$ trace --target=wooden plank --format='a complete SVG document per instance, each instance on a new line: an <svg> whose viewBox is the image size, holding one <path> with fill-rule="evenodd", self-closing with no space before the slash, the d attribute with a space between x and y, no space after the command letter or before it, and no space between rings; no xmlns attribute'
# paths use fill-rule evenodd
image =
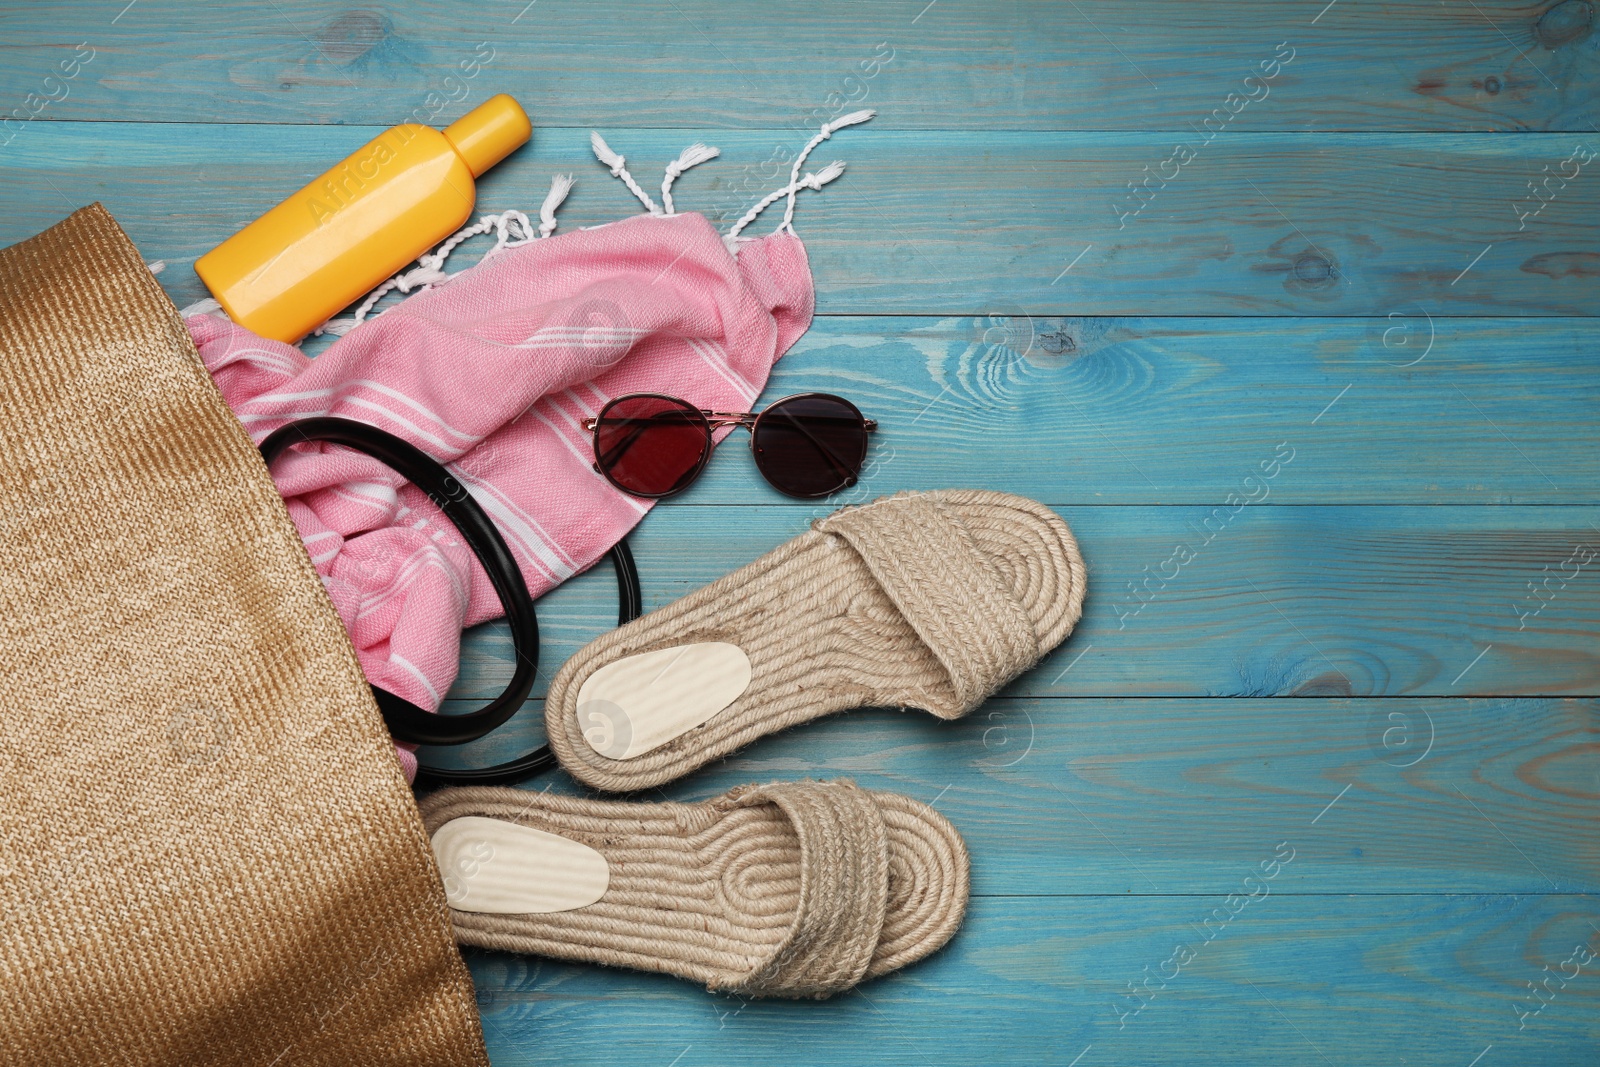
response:
<svg viewBox="0 0 1600 1067"><path fill-rule="evenodd" d="M58 118L122 120L387 124L413 112L445 122L497 90L519 95L541 126L810 126L853 106L873 106L898 127L1037 129L1188 129L1223 105L1228 93L1262 92L1242 80L1277 54L1293 59L1235 122L1246 129L1588 130L1597 69L1590 5L1486 0L1473 4L1283 4L1257 0L1218 5L1152 0L1133 8L1104 0L967 5L919 0L869 5L823 0L798 8L676 0L668 4L414 4L377 10L324 2L266 5L236 1L208 5L203 18L187 18L155 5L113 5L77 0L8 13L0 77L0 98L22 106L27 93L62 93L41 83L55 61L83 41L95 55L47 111Z"/></svg>
<svg viewBox="0 0 1600 1067"><path fill-rule="evenodd" d="M1600 509L1589 507L1277 507L1244 507L1233 518L1206 507L1056 506L1075 530L1091 570L1085 617L1070 640L1008 690L1026 696L1177 696L1593 695L1600 692L1600 650L1591 637L1600 627L1600 563L1574 558L1576 544L1600 552ZM656 509L631 536L650 611L770 551L830 509L798 505L693 507L677 501ZM601 571L569 583L540 602L545 678L581 644L615 624L615 588ZM469 634L454 696L480 698L497 693L510 677L510 648L499 623ZM997 473L969 479L1004 490L1006 480ZM1180 543L1191 550L1190 562L1171 563Z"/></svg>
<svg viewBox="0 0 1600 1067"><path fill-rule="evenodd" d="M827 1002L751 1001L715 996L677 979L491 953L469 952L491 1057L496 1064L796 1064L970 1064L1077 1067L1140 1063L1193 1067L1331 1063L1360 1067L1422 1062L1467 1066L1492 1045L1482 1064L1526 1063L1549 1067L1589 1067L1600 1044L1600 978L1591 962L1562 986L1552 978L1548 1002L1535 1001L1527 986L1559 973L1577 945L1600 951L1595 898L1486 896L1296 897L1272 893L1207 931L1201 924L1224 904L1221 897L977 898L962 930L944 953ZM1136 1016L1126 989L1149 973L1154 993ZM1161 978L1179 945L1188 960L1161 990ZM1274 852L1266 840L1239 878Z"/></svg>
<svg viewBox="0 0 1600 1067"><path fill-rule="evenodd" d="M1220 503L1279 448L1294 457L1265 491L1270 503L1583 503L1593 500L1594 457L1600 450L1600 378L1591 372L1600 326L1595 319L1543 321L1533 333L1527 320L1433 319L1415 309L1378 319L1096 319L1018 315L954 318L822 317L777 367L765 397L822 390L851 397L881 423L861 498L897 489L982 483L1058 503ZM739 449L726 449L686 501L694 504L780 503Z"/></svg>
<svg viewBox="0 0 1600 1067"><path fill-rule="evenodd" d="M866 127L836 136L821 159L846 158L853 168L823 194L807 194L796 220L807 245L825 314L1050 315L1593 315L1600 307L1600 214L1593 162L1570 183L1550 185L1552 201L1519 232L1531 175L1570 160L1581 137L1555 136L1225 133L1165 185L1139 201L1126 185L1171 156L1174 136L1144 133L897 132ZM72 208L100 198L122 222L145 254L173 265L164 282L181 305L203 294L189 267L195 258L377 132L377 128L34 122L4 152L7 182L0 189L0 241L9 243L44 228ZM573 171L581 180L562 218L564 228L610 221L638 210L636 201L593 160L584 130L551 130L485 178L480 209L536 208L554 171ZM612 144L634 161L644 184L691 140L719 143L727 159L690 170L677 187L680 206L724 218L738 215L772 182L741 178L738 167L763 158L768 132L606 130Z"/></svg>
<svg viewBox="0 0 1600 1067"><path fill-rule="evenodd" d="M806 725L765 740L642 799L711 797L740 784L780 779L850 777L867 788L893 791L936 804L963 833L973 856L974 891L988 896L1230 893L1264 848L1289 839L1299 855L1276 889L1285 893L1600 892L1600 841L1572 830L1600 817L1600 704L1592 700L1507 699L1129 700L1002 698L951 724L917 712L861 711ZM542 706L535 705L492 738L459 753L430 749L424 760L441 765L485 765L511 758L542 741ZM583 795L565 774L551 771L529 787Z"/></svg>

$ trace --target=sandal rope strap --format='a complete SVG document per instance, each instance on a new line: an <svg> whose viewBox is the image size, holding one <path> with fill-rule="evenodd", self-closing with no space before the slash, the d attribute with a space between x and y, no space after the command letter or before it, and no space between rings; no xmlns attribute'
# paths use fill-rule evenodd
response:
<svg viewBox="0 0 1600 1067"><path fill-rule="evenodd" d="M839 537L861 557L872 576L946 672L961 712L970 711L1003 685L1038 661L1042 654L1034 624L956 514L934 493L901 493L863 506L844 508L812 524L817 531Z"/></svg>
<svg viewBox="0 0 1600 1067"><path fill-rule="evenodd" d="M797 831L800 849L800 879L795 921L786 937L769 956L729 990L742 995L824 998L852 987L862 979L872 959L883 926L888 896L888 840L883 818L870 794L846 780L826 782L796 781L737 790L729 798L739 806L777 804Z"/></svg>

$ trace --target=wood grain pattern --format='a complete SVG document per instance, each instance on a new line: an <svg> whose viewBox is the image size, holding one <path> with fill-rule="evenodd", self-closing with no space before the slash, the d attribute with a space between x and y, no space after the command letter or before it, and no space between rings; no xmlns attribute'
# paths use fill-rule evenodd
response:
<svg viewBox="0 0 1600 1067"><path fill-rule="evenodd" d="M1298 4L1237 0L1225 6L1150 0L1135 7L1103 0L928 4L923 0L870 4L819 0L800 10L694 0L557 4L507 0L477 5L425 3L380 7L314 2L257 4L230 0L190 11L73 0L8 13L0 77L0 100L33 92L52 59L86 40L99 54L51 115L77 119L291 123L393 123L419 107L447 121L493 92L510 91L527 105L538 126L792 127L857 106L879 107L896 127L956 129L1186 129L1201 122L1282 41L1298 53L1265 102L1240 116L1245 129L1588 130L1599 65L1588 4L1483 0L1476 3ZM469 78L460 64L486 42L494 57Z"/></svg>
<svg viewBox="0 0 1600 1067"><path fill-rule="evenodd" d="M975 476L1017 493L1063 505L1102 503L1220 504L1284 442L1295 454L1263 499L1269 503L1581 504L1593 499L1592 455L1600 444L1600 379L1590 372L1600 335L1594 318L1541 322L1533 345L1526 319L1437 319L1414 306L1381 319L1105 319L1016 314L942 318L822 317L778 365L764 395L773 398L809 390L849 396L880 422L865 488L854 495L972 483ZM735 440L683 503L724 505L757 500L782 502L754 473Z"/></svg>
<svg viewBox="0 0 1600 1067"><path fill-rule="evenodd" d="M961 720L943 723L917 711L856 711L763 740L653 795L684 799L708 798L740 784L786 778L849 776L863 785L931 801L957 825L972 851L974 893L993 896L1233 893L1240 877L1280 840L1291 840L1300 854L1273 892L1364 894L1449 892L1555 893L1600 891L1600 842L1571 828L1600 819L1600 702L1527 698L1123 700L999 699ZM508 759L542 741L542 708L536 704L498 736L456 753L430 749L426 761L470 766ZM552 772L533 784L562 793L583 794L565 775Z"/></svg>
<svg viewBox="0 0 1600 1067"><path fill-rule="evenodd" d="M977 898L956 941L928 961L825 1003L763 1002L713 996L677 980L475 952L468 957L478 984L491 1056L496 1064L717 1064L739 1062L831 1065L846 1062L916 1065L962 1063L1104 1067L1117 1064L1216 1065L1440 1063L1465 1067L1491 1044L1494 1062L1589 1067L1600 1041L1600 974L1584 970L1519 1031L1518 1011L1532 1000L1525 984L1557 971L1578 943L1600 949L1594 898L1566 896L1439 895L1349 898L1273 896L1247 906L1207 943L1201 925L1223 897ZM1128 985L1152 974L1151 990L1179 944L1194 952L1187 965L1131 1019ZM1239 876L1273 853L1273 842L1265 840Z"/></svg>
<svg viewBox="0 0 1600 1067"><path fill-rule="evenodd" d="M822 159L844 158L852 169L823 193L805 195L795 221L809 248L822 313L973 315L1418 315L1593 315L1600 304L1599 158L1564 185L1550 184L1550 203L1519 232L1518 206L1543 166L1555 173L1581 143L1600 155L1600 134L1538 136L1248 133L1224 130L1131 218L1129 185L1170 158L1175 143L1201 140L1192 134L892 131L867 125L835 136ZM57 122L37 120L4 149L9 181L0 190L0 240L10 242L37 231L70 208L102 199L146 254L173 264L168 289L181 304L203 295L191 261L377 133L379 128ZM733 219L776 182L760 167L775 142L799 148L802 135L780 132L606 129L608 141L635 163L645 184L692 140L719 144L725 158L689 171L674 190L681 208ZM487 174L480 187L480 211L538 207L556 170L581 179L561 218L566 229L636 213L638 202L593 159L585 130L540 130L532 145ZM759 221L752 233L777 225L776 217Z"/></svg>
<svg viewBox="0 0 1600 1067"><path fill-rule="evenodd" d="M1091 570L1084 618L1071 638L1007 692L1032 696L1174 696L1178 697L1599 694L1600 563L1562 565L1578 543L1600 550L1600 509L1589 507L1245 507L1233 518L1207 507L1057 506L1077 535ZM830 509L797 505L688 507L680 499L653 511L631 537L650 611L773 549ZM537 693L571 651L615 623L616 592L603 564L594 575L571 582L540 603L546 661ZM498 623L471 634L455 696L486 697L498 692L510 677L510 647ZM1002 474L970 470L966 481L1006 489ZM1194 552L1190 563L1166 566L1180 543Z"/></svg>

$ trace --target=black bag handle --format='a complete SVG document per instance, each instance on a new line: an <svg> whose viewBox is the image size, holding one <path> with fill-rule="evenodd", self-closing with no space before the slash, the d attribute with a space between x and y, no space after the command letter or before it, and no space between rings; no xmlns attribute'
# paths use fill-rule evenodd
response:
<svg viewBox="0 0 1600 1067"><path fill-rule="evenodd" d="M442 715L431 712L377 686L370 687L391 735L399 741L429 745L457 745L479 739L509 720L527 699L536 677L539 641L533 602L519 567L497 526L456 477L430 456L404 440L369 424L335 417L316 417L286 424L268 436L259 447L268 466L293 444L323 441L348 447L379 460L423 491L446 515L472 550L493 584L510 627L515 655L515 672L506 689L485 707L466 715ZM497 766L467 770L418 767L418 787L447 783L510 784L555 764L547 745L524 756ZM624 539L611 549L619 586L619 626L642 614L642 596L636 566Z"/></svg>

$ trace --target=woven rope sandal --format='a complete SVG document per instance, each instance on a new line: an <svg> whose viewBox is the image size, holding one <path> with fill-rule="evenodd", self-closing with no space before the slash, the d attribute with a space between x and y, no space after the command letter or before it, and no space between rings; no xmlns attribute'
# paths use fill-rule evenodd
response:
<svg viewBox="0 0 1600 1067"><path fill-rule="evenodd" d="M632 803L560 796L500 787L447 788L425 797L420 806L444 880L457 940L462 944L671 974L705 983L708 989L753 997L825 998L929 955L949 941L962 920L969 893L967 849L953 826L929 806L896 794L868 791L840 779L746 786L701 803Z"/></svg>
<svg viewBox="0 0 1600 1067"><path fill-rule="evenodd" d="M757 561L589 643L561 667L545 702L548 742L565 769L598 790L631 791L671 781L768 734L836 712L866 706L922 708L945 720L964 715L1063 641L1081 616L1087 572L1072 532L1054 512L1033 500L993 491L953 490L900 494L836 512Z"/></svg>

